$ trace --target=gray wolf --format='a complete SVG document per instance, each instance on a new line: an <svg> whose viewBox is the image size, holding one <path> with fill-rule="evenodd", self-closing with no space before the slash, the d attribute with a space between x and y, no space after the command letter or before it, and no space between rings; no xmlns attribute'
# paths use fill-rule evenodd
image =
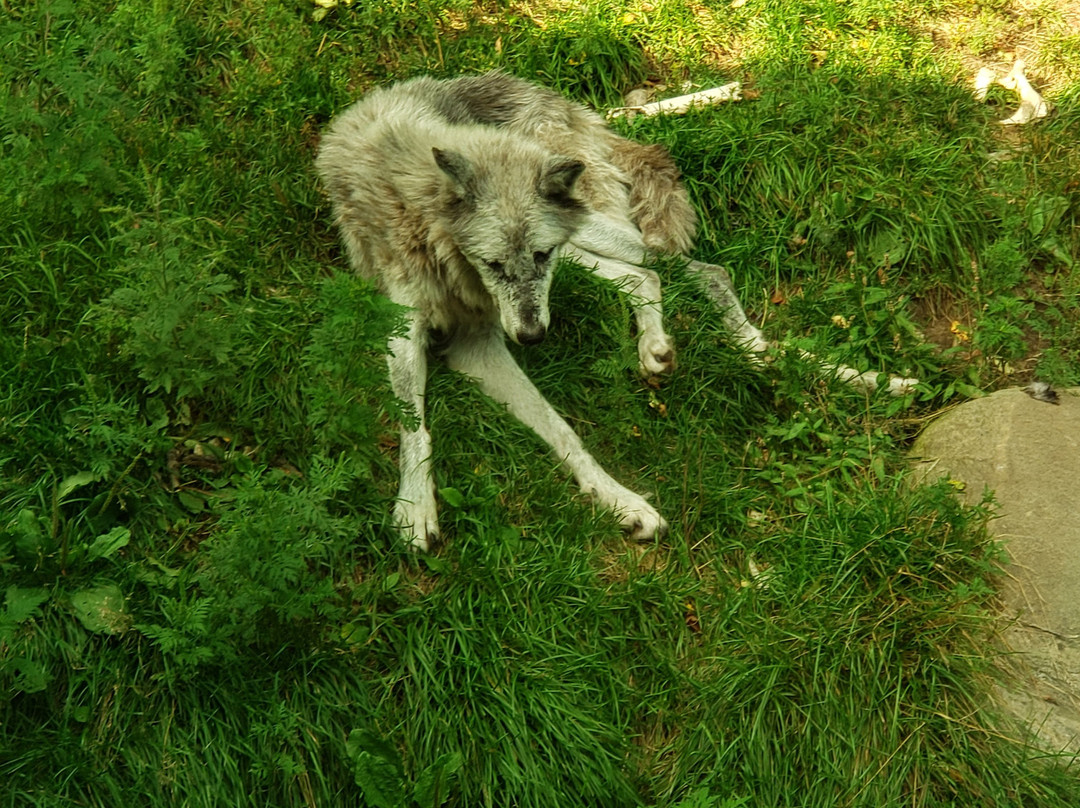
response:
<svg viewBox="0 0 1080 808"><path fill-rule="evenodd" d="M443 80L421 77L376 90L340 114L324 132L317 161L351 265L409 311L406 333L390 340L388 361L394 395L415 409L419 422L401 430L400 487L394 510L394 525L412 548L426 551L439 538L436 493L430 461L432 439L423 417L428 350L438 347L450 366L475 379L486 394L500 402L544 440L589 496L613 512L632 536L645 539L665 532L667 524L651 504L613 479L588 452L576 434L531 383L509 353L504 338L526 346L543 339L550 323L549 294L553 271L561 256L618 285L629 297L636 318L641 373L665 374L674 367L673 343L663 328L660 279L646 264L652 254L688 254L697 221L674 162L662 146L640 144L615 135L597 114L547 89L500 72ZM689 260L688 267L717 306L734 339L758 354L769 346L761 332L748 321L726 272L719 266Z"/></svg>

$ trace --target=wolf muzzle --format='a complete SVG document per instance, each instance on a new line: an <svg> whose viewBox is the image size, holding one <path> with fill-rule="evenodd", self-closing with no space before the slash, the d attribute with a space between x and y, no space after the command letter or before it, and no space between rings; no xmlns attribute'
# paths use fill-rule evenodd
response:
<svg viewBox="0 0 1080 808"><path fill-rule="evenodd" d="M514 340L519 344L525 346L538 344L543 341L546 335L546 328L541 322L535 322L524 324L518 328L514 336Z"/></svg>
<svg viewBox="0 0 1080 808"><path fill-rule="evenodd" d="M539 307L531 305L527 305L523 307L515 307L509 317L505 311L501 319L504 332L517 344L525 346L534 345L540 342L545 338L547 330L547 318Z"/></svg>

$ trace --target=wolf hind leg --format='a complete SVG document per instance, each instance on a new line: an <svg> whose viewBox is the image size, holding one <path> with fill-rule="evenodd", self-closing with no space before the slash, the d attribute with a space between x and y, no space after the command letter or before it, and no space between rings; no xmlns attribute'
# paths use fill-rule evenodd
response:
<svg viewBox="0 0 1080 808"><path fill-rule="evenodd" d="M638 347L640 371L644 377L668 373L674 369L675 354L673 341L663 327L662 294L660 279L655 271L642 267L647 255L640 231L630 223L601 213L592 213L562 252L596 275L614 282L629 298L638 328Z"/></svg>
<svg viewBox="0 0 1080 808"><path fill-rule="evenodd" d="M446 357L451 367L475 379L485 394L506 406L510 412L546 442L560 462L571 471L583 491L593 497L598 503L614 512L625 530L635 538L649 538L666 533L667 523L645 499L616 482L588 452L577 435L531 382L509 352L501 335L493 331L457 341L449 346Z"/></svg>
<svg viewBox="0 0 1080 808"><path fill-rule="evenodd" d="M687 270L697 278L710 300L721 310L724 323L734 336L736 341L757 358L775 344L766 340L762 332L749 322L735 292L729 275L722 267L693 260L687 262ZM797 353L804 359L818 365L821 369L841 381L869 391L874 391L878 386L878 372L861 372L843 364L826 361L800 348ZM887 391L893 396L901 396L913 392L920 379L886 374ZM787 347L781 344L776 346L782 351Z"/></svg>
<svg viewBox="0 0 1080 808"><path fill-rule="evenodd" d="M660 279L655 271L595 254L571 244L563 249L563 254L572 258L593 273L616 284L621 291L628 295L633 308L638 329L639 370L644 377L669 373L674 369L675 356L673 339L664 330L663 322Z"/></svg>
<svg viewBox="0 0 1080 808"><path fill-rule="evenodd" d="M719 310L725 327L731 332L735 342L753 354L761 354L769 348L770 344L761 331L750 322L740 302L729 275L723 267L690 259L686 265L688 272L697 279L706 295Z"/></svg>

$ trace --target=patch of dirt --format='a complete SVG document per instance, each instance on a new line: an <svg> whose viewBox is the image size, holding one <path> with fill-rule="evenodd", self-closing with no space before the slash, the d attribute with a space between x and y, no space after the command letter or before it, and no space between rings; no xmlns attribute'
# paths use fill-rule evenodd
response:
<svg viewBox="0 0 1080 808"><path fill-rule="evenodd" d="M964 364L977 364L985 368L988 386L1021 385L1034 379L1038 363L1047 342L1034 328L1024 328L1024 341L1028 348L1025 355L1007 362L985 355L971 343L981 313L971 305L971 300L958 297L945 288L938 288L911 300L910 306L914 321L920 324L920 330L925 340L943 351L949 349L959 348L954 361Z"/></svg>
<svg viewBox="0 0 1080 808"><path fill-rule="evenodd" d="M943 289L937 289L911 301L912 313L916 322L920 324L924 339L943 350L961 345L969 338L974 318L971 307L967 301L960 299Z"/></svg>
<svg viewBox="0 0 1080 808"><path fill-rule="evenodd" d="M597 572L602 580L609 584L618 583L626 583L632 576L661 572L666 569L670 561L670 548L661 543L651 544L636 541L624 536L606 543L597 558L598 566Z"/></svg>

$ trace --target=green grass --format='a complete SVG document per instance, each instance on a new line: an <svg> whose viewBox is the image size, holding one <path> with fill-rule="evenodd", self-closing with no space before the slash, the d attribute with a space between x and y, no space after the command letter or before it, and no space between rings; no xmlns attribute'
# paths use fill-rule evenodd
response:
<svg viewBox="0 0 1080 808"><path fill-rule="evenodd" d="M1076 767L1039 751L989 708L996 548L985 532L988 508L961 508L946 487L909 488L902 456L918 426L940 406L1036 375L1059 384L1080 384L1077 292L1080 99L1074 41L1051 6L1037 10L1045 41L1037 60L1056 113L1036 126L1004 134L996 125L1012 103L1002 92L974 103L963 59L998 47L1007 6L928 2L628 2L343 2L317 18L309 2L79 5L49 0L7 8L0 24L3 138L0 142L0 798L10 806L220 805L867 806L915 805L1076 806ZM679 371L657 388L638 380L629 307L611 287L564 265L552 289L555 316L545 344L516 352L531 376L617 478L652 497L673 527L666 541L633 543L577 493L534 436L444 366L433 367L428 403L446 544L436 556L412 557L395 542L387 516L396 489L395 424L404 414L389 394L381 354L398 312L349 275L311 165L320 129L367 87L423 72L445 75L502 67L602 107L645 79L705 86L741 78L758 98L678 117L620 123L627 135L669 146L703 217L697 256L725 264L768 333L861 368L902 370L925 380L916 396L898 401L832 384L789 355L758 371L728 345L715 315L679 267L665 265L667 322L679 348ZM964 33L945 51L929 33L947 23Z"/></svg>

